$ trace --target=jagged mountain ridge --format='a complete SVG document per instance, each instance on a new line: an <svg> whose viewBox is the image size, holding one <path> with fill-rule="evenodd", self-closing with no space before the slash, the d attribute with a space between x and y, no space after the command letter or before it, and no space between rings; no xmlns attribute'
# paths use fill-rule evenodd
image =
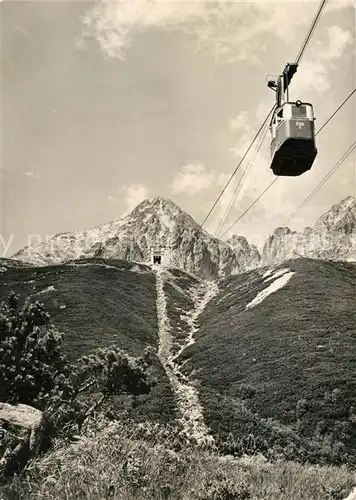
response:
<svg viewBox="0 0 356 500"><path fill-rule="evenodd" d="M292 231L287 227L281 227L276 229L273 234L269 236L263 248L261 260L261 265L271 265L282 262L288 259L298 257L306 257L331 260L343 260L356 261L356 199L350 196L342 200L339 204L333 205L330 210L321 216L316 222L313 228L306 227L303 232Z"/></svg>
<svg viewBox="0 0 356 500"><path fill-rule="evenodd" d="M73 259L95 257L121 259L142 262L149 262L151 247L162 245L170 247L170 264L206 279L217 279L252 268L248 259L244 262L237 257L238 245L233 249L226 243L211 236L198 225L191 216L179 208L172 200L156 197L142 202L126 217L92 229L59 234L36 246L26 247L15 254L12 258L39 265L68 262Z"/></svg>
<svg viewBox="0 0 356 500"><path fill-rule="evenodd" d="M15 254L12 258L37 265L42 265L67 262L74 259L96 257L121 259L149 263L151 247L161 245L169 247L169 264L206 279L217 279L265 265L273 265L291 258L305 257L334 260L356 260L356 200L349 196L336 205L318 219L313 228L308 227L302 232L292 231L286 227L277 229L268 237L261 254L255 245L250 245L245 237L234 235L225 242L213 237L201 228L192 217L181 209L171 200L160 197L144 200L129 214L121 219L89 229L55 235L46 242L36 246L26 247Z"/></svg>

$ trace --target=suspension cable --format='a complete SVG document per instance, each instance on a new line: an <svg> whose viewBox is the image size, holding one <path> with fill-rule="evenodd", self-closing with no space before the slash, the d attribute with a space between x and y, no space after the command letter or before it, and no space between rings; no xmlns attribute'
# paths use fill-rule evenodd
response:
<svg viewBox="0 0 356 500"><path fill-rule="evenodd" d="M326 3L326 0L322 0L317 13L309 30L304 41L300 50L296 58L296 62L298 65L303 55L312 35L315 30L317 24L319 20Z"/></svg>
<svg viewBox="0 0 356 500"><path fill-rule="evenodd" d="M199 230L201 230L203 226L220 200L234 176L250 150L263 128L267 121L269 116L273 112L276 107L276 104L274 104L263 122L248 148L245 152L240 161L221 192L203 221L199 226ZM310 28L299 52L296 59L298 65L304 53L319 20L323 9L326 3L326 0L322 0L319 8L317 13L314 18L312 24Z"/></svg>
<svg viewBox="0 0 356 500"><path fill-rule="evenodd" d="M235 174L250 150L253 145L257 139L260 133L267 122L268 119L270 115L273 111L275 109L276 105L274 104L254 137L250 145L245 152L237 166L227 182L219 196L215 202L207 215L201 224L199 229L201 229L219 201L223 195Z"/></svg>
<svg viewBox="0 0 356 500"><path fill-rule="evenodd" d="M314 196L325 183L331 177L347 158L352 152L356 146L356 140L353 143L345 152L335 165L331 168L323 179L319 183L316 187L300 205L294 213L290 216L285 225L286 227L295 217Z"/></svg>
<svg viewBox="0 0 356 500"><path fill-rule="evenodd" d="M278 179L278 177L272 180L272 181L265 189L254 201L240 216L220 237L220 239L224 237L224 236L235 224L239 222L252 207L256 204L269 189Z"/></svg>
<svg viewBox="0 0 356 500"><path fill-rule="evenodd" d="M354 88L346 98L338 107L329 118L322 126L315 135L316 135L322 131L324 127L328 124L337 113L352 96L356 91L356 88Z"/></svg>
<svg viewBox="0 0 356 500"><path fill-rule="evenodd" d="M262 197L272 186L276 181L280 179L280 177L275 177L265 189L251 205L239 216L219 238L223 238L226 233L231 230L232 227L239 222ZM316 133L315 136L317 136L325 127L335 116L356 91L356 87L349 95L337 108L328 119L321 127Z"/></svg>
<svg viewBox="0 0 356 500"><path fill-rule="evenodd" d="M244 181L252 167L255 160L262 146L268 130L268 128L266 125L264 132L260 135L260 139L254 152L253 151L253 155L249 161L241 178L236 187L229 204L224 213L223 217L221 218L217 228L215 229L214 237L219 237L218 235L223 227L230 212L235 202L242 187Z"/></svg>

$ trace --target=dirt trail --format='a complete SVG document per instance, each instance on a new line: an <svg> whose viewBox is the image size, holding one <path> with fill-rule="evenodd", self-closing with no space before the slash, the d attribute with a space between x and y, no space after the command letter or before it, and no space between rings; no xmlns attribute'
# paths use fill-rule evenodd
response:
<svg viewBox="0 0 356 500"><path fill-rule="evenodd" d="M207 305L217 294L219 292L219 288L216 282L207 282L197 287L194 287L191 293L191 297L194 303L194 308L186 315L185 319L189 326L187 338L185 343L174 357L173 360L177 359L186 348L191 345L195 343L194 335L198 329L196 325L196 321Z"/></svg>
<svg viewBox="0 0 356 500"><path fill-rule="evenodd" d="M181 415L180 420L182 424L185 435L200 444L214 444L214 440L205 424L197 390L191 383L188 377L181 373L179 365L175 362L176 356L172 356L172 343L171 328L167 312L167 299L164 291L165 275L164 268L158 266L153 268L156 274L157 310L159 334L159 344L158 355L169 379L172 387L176 395ZM193 335L197 329L195 324L196 320L208 303L218 291L217 285L212 283L207 283L196 288L193 292L193 297L195 305L194 309L187 315L187 322L189 326L186 343L180 350L179 355L186 347L194 342Z"/></svg>

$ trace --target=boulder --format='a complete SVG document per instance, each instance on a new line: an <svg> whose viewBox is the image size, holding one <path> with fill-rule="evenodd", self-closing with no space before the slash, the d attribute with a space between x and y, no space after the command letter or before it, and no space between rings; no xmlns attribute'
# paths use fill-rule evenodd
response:
<svg viewBox="0 0 356 500"><path fill-rule="evenodd" d="M31 457L35 456L40 451L46 427L46 419L43 412L30 406L23 404L12 405L7 403L0 403L0 476L8 476L20 471Z"/></svg>

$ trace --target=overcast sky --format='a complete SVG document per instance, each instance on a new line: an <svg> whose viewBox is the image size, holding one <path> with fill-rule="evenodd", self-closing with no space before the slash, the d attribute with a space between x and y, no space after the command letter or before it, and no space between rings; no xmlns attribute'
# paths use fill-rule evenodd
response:
<svg viewBox="0 0 356 500"><path fill-rule="evenodd" d="M199 222L203 220L274 102L274 94L266 85L266 76L280 73L287 62L295 59L320 3L311 1L253 2L183 2L143 1L103 3L99 2L4 2L0 4L2 20L2 243L12 241L7 256L27 244L29 234L47 235L90 227L119 218L143 199L157 195L171 198ZM292 83L290 98L313 102L318 129L355 86L355 3L329 0ZM317 138L318 156L311 171L297 178L281 178L230 232L246 236L249 242L259 244L278 226L284 225L290 216L355 139L355 95ZM314 224L317 217L348 195L355 195L355 154L350 156L290 225L295 230ZM226 223L225 229L240 215L274 178L269 166L269 135L247 174ZM246 167L246 162L241 167L236 178L206 224L206 229L214 232Z"/></svg>

